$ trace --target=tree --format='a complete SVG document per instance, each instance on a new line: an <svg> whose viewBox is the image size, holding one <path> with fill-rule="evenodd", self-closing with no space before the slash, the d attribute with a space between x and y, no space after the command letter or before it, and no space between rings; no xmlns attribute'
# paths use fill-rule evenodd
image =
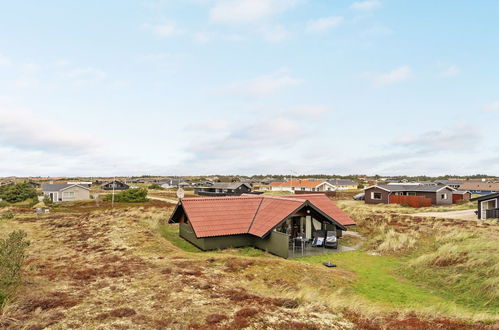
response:
<svg viewBox="0 0 499 330"><path fill-rule="evenodd" d="M11 203L15 203L24 201L28 199L37 198L37 194L34 187L28 183L19 183L17 184L12 184L0 187L0 198L6 201Z"/></svg>
<svg viewBox="0 0 499 330"><path fill-rule="evenodd" d="M30 242L26 240L27 235L26 232L19 230L20 231L15 231L9 234L8 238L4 239L0 239L0 306L3 304L4 300L8 298L14 291L21 279L21 273L22 265L27 255L26 250L30 244Z"/></svg>
<svg viewBox="0 0 499 330"><path fill-rule="evenodd" d="M134 203L145 202L148 200L147 197L148 192L147 189L143 188L137 188L135 189L129 189L117 194L115 194L114 200L115 202ZM105 201L109 201L112 200L112 195L106 195L104 198Z"/></svg>

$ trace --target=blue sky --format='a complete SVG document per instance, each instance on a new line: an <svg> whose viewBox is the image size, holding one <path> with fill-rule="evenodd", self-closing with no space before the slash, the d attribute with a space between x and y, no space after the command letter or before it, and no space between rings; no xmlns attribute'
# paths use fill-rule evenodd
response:
<svg viewBox="0 0 499 330"><path fill-rule="evenodd" d="M19 175L179 175L284 173L377 174L386 175L499 174L499 38L499 2L379 0L276 0L54 1L3 1L0 6L0 176Z"/></svg>

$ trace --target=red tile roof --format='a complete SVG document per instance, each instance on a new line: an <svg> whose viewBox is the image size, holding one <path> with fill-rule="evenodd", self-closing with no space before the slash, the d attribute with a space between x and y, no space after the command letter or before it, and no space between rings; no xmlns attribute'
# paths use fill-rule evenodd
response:
<svg viewBox="0 0 499 330"><path fill-rule="evenodd" d="M236 197L218 197L184 198L179 203L177 209L181 206L188 218L192 227L198 238L205 237L220 236L240 234L250 234L258 237L262 237L278 224L303 206L308 202L341 225L354 225L355 223L347 214L336 206L325 194L304 194L302 195L271 196L255 195L244 195ZM173 212L172 219L176 216L177 212Z"/></svg>

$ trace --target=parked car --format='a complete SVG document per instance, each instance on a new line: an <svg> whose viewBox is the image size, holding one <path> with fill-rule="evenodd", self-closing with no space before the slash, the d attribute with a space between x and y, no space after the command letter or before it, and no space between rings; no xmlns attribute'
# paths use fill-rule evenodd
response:
<svg viewBox="0 0 499 330"><path fill-rule="evenodd" d="M364 200L365 196L365 193L360 193L353 196L354 201L355 200Z"/></svg>

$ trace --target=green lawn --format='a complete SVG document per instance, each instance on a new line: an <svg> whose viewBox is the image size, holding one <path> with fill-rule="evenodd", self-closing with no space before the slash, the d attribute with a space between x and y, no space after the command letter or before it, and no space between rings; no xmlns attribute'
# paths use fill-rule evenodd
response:
<svg viewBox="0 0 499 330"><path fill-rule="evenodd" d="M468 308L459 306L452 301L423 289L416 283L402 277L398 275L403 266L405 258L386 256L370 256L366 252L358 251L353 251L334 254L300 258L295 260L315 264L325 262L330 260L339 267L354 272L357 276L353 288L354 292L371 301L384 305L397 308L412 308L424 310L430 308L436 311L447 312L458 310L468 310Z"/></svg>

